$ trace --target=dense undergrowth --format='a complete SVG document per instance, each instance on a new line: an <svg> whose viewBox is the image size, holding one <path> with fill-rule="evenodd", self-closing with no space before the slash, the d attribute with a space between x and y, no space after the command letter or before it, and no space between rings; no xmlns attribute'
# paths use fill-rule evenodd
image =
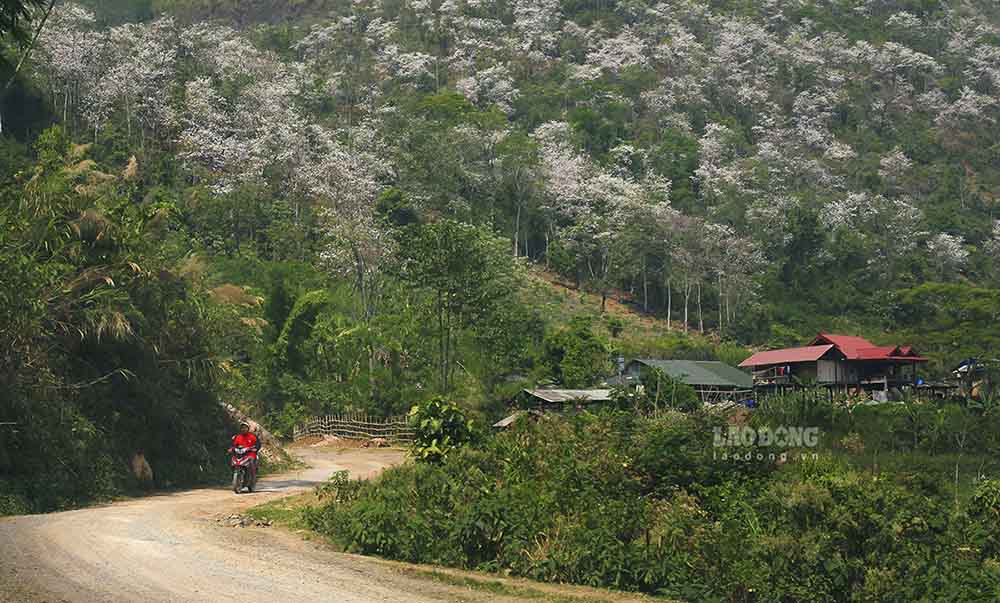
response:
<svg viewBox="0 0 1000 603"><path fill-rule="evenodd" d="M220 364L212 342L211 305L206 295L181 278L160 246L169 235L173 218L168 206L134 203L135 180L127 165L118 166L117 173L103 173L87 158L88 146L72 144L61 129L55 127L38 140L38 162L31 175L0 191L0 323L4 344L0 356L0 514L49 511L148 487L186 484L221 478L226 471L225 442L234 429L220 405L213 386ZM131 473L131 458L141 453L152 469L152 479L141 482Z"/></svg>
<svg viewBox="0 0 1000 603"><path fill-rule="evenodd" d="M372 483L338 481L322 491L321 504L304 512L307 524L353 551L409 561L509 573L541 580L605 586L661 594L693 601L988 601L1000 596L1000 552L996 519L1000 508L1000 482L983 477L998 475L996 433L1000 419L995 410L915 404L853 408L807 397L772 401L750 419L752 426L809 425L821 428L817 448L739 447L740 462L722 456L735 450L716 446L716 427L727 433L726 420L710 414L668 412L651 419L620 411L522 422L436 464L412 463L390 469ZM965 433L963 448L948 434Z"/></svg>

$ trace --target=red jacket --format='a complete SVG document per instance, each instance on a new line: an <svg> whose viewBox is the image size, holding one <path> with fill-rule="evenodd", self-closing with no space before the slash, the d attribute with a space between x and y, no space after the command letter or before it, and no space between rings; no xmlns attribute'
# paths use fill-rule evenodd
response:
<svg viewBox="0 0 1000 603"><path fill-rule="evenodd" d="M249 432L245 434L238 434L232 437L232 441L233 447L244 447L252 449L247 454L253 458L257 459L257 450L259 449L258 438L253 433Z"/></svg>

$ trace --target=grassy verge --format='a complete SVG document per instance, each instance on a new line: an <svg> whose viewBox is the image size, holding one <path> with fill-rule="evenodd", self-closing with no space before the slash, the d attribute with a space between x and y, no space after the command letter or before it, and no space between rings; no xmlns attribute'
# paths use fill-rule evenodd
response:
<svg viewBox="0 0 1000 603"><path fill-rule="evenodd" d="M308 492L271 501L248 510L246 514L255 519L272 521L274 525L296 532L309 532L309 536L321 536L310 531L304 516L305 510L312 505L318 504L318 500L314 492Z"/></svg>
<svg viewBox="0 0 1000 603"><path fill-rule="evenodd" d="M399 570L405 575L434 581L451 586L470 589L479 592L488 593L497 597L507 597L544 603L611 603L621 601L652 601L667 602L672 600L657 598L656 599L628 593L556 592L557 588L561 590L579 588L573 587L530 586L511 579L501 579L487 575L475 575L462 571L439 569L429 569L418 566L407 565Z"/></svg>

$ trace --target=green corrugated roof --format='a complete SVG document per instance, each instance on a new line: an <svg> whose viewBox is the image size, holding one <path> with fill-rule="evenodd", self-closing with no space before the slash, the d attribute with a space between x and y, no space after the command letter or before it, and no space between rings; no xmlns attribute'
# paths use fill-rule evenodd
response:
<svg viewBox="0 0 1000 603"><path fill-rule="evenodd" d="M636 359L635 361L647 366L659 369L672 378L694 386L708 386L729 387L750 389L754 386L751 376L736 368L719 361L662 360L649 359Z"/></svg>

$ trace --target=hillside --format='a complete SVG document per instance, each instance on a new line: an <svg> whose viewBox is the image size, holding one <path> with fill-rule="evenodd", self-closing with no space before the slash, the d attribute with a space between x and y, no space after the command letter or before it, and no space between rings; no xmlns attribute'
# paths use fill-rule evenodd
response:
<svg viewBox="0 0 1000 603"><path fill-rule="evenodd" d="M667 320L649 310L643 311L641 303L635 296L620 290L610 291L603 309L601 295L583 290L556 274L536 266L530 271L522 294L527 304L543 315L550 324L565 326L580 318L589 319L614 350L629 359L639 357L694 359L717 359L736 364L750 354L744 346L722 342L718 333L710 331L702 334L694 326L685 332L683 322Z"/></svg>
<svg viewBox="0 0 1000 603"><path fill-rule="evenodd" d="M252 416L279 439L315 416L348 412L380 417L412 413L412 459L365 484L336 473L294 515L297 524L352 552L555 582L613 588L692 602L1000 601L1000 407L995 386L1000 342L1000 11L994 0L5 0L0 6L0 478L0 515L43 513L149 491L224 479L233 416ZM706 407L684 384L615 392L609 404L561 413L524 413L504 430L489 428L523 387L590 388L614 373L618 357L717 358L735 365L752 350L803 344L820 331L862 336L874 343L824 348L790 372L779 355L774 395L755 395L751 408ZM915 395L904 362L935 381L969 358L972 395L925 383L934 397ZM313 599L404 598L405 586L375 595L363 585L319 581ZM216 584L205 566L184 562L180 592ZM291 597L301 572L293 555L269 579ZM128 546L108 540L108 575L126 576ZM117 601L134 588L89 577L95 595ZM10 531L26 553L14 567L41 568L26 532ZM840 388L807 387L822 369L846 375ZM190 542L170 540L179 560L203 558ZM877 404L852 386L878 383L887 403ZM43 517L1 525L57 525ZM66 515L112 519L122 505L107 513ZM112 535L118 526L81 524ZM323 573L319 555L307 567Z"/></svg>
<svg viewBox="0 0 1000 603"><path fill-rule="evenodd" d="M1000 277L992 258L1000 244L997 216L998 18L995 3L844 0L832 3L704 2L446 2L384 3L155 1L129 13L123 3L100 3L95 14L71 3L58 8L43 35L26 88L35 88L75 137L93 141L101 157L141 160L143 187L166 199L203 208L189 219L207 246L229 254L247 244L264 255L308 260L322 249L293 243L297 232L308 242L327 229L350 228L374 241L367 221L380 194L391 191L418 214L481 224L512 240L512 248L590 289L645 290L646 305L663 314L668 298L712 329L743 343L793 343L821 329L874 333L941 329L901 301L921 296L922 283L942 283L960 297L992 295ZM349 172L352 186L338 191L329 186ZM946 350L949 363L978 349ZM110 26L130 14L146 22Z"/></svg>
<svg viewBox="0 0 1000 603"><path fill-rule="evenodd" d="M877 342L906 341L933 359L927 372L941 376L962 358L995 356L1000 340L1000 225L996 206L1000 175L1000 16L993 1L836 0L831 2L742 0L610 1L219 2L212 0L92 1L56 4L32 46L33 28L3 38L9 85L2 105L0 255L12 269L0 275L0 331L11 344L0 358L0 422L32 425L0 440L0 464L18 507L28 497L47 509L132 487L125 461L163 429L191 434L181 454L148 444L167 467L162 483L205 477L220 463L209 451L225 428L218 399L238 403L281 434L306 415L350 409L393 415L440 393L483 417L495 415L516 388L543 381L585 387L607 375L617 354L740 359L749 347L799 344L820 330L856 333ZM72 445L104 465L79 469L79 480L62 477L52 497L25 486L37 468L18 461L17 450L35 450L43 467L49 450ZM25 13L40 25L43 5Z"/></svg>

